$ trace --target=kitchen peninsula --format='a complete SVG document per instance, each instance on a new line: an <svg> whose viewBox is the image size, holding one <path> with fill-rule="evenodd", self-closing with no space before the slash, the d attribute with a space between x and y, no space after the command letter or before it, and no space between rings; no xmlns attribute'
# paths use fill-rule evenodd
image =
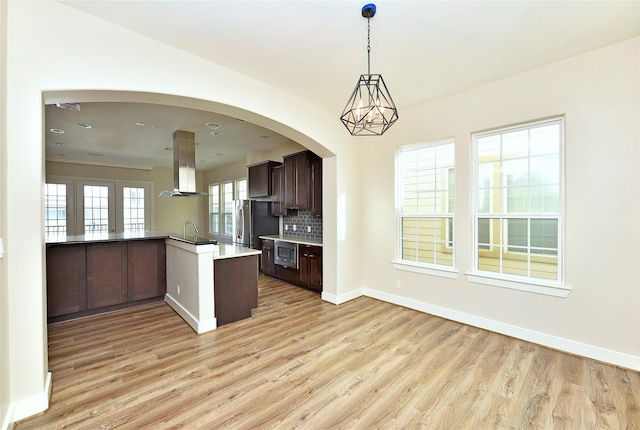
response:
<svg viewBox="0 0 640 430"><path fill-rule="evenodd" d="M47 290L48 323L92 315L164 300L199 334L231 322L251 316L251 310L257 306L258 258L262 251L222 244L196 237L183 238L159 231L144 231L132 233L104 233L73 236L46 236Z"/></svg>

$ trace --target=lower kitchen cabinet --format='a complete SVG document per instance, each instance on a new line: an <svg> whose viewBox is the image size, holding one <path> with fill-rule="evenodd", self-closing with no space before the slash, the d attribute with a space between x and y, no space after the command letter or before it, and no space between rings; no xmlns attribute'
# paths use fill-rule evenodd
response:
<svg viewBox="0 0 640 430"><path fill-rule="evenodd" d="M155 297L162 296L166 293L166 246L163 240L146 240L142 241L134 241L128 242L128 301L147 299Z"/></svg>
<svg viewBox="0 0 640 430"><path fill-rule="evenodd" d="M322 247L309 245L299 244L299 281L302 286L315 290L322 291Z"/></svg>
<svg viewBox="0 0 640 430"><path fill-rule="evenodd" d="M109 242L107 243L98 243L87 245L87 304L88 309L92 309L124 303L127 301L127 242Z"/></svg>
<svg viewBox="0 0 640 430"><path fill-rule="evenodd" d="M49 317L53 317L83 311L87 308L86 261L86 245L66 245L47 247L46 251L47 301L47 312Z"/></svg>
<svg viewBox="0 0 640 430"><path fill-rule="evenodd" d="M262 268L262 272L267 275L275 276L274 251L274 241L272 240L263 239L261 248L262 248L261 264Z"/></svg>
<svg viewBox="0 0 640 430"><path fill-rule="evenodd" d="M151 302L161 300L166 292L166 253L164 239L141 240L47 245L46 255L47 283L47 303L48 321L53 322L90 315Z"/></svg>
<svg viewBox="0 0 640 430"><path fill-rule="evenodd" d="M218 327L239 320L250 317L252 309L258 307L258 255L252 255L243 257L218 259L214 260L214 298L215 314Z"/></svg>

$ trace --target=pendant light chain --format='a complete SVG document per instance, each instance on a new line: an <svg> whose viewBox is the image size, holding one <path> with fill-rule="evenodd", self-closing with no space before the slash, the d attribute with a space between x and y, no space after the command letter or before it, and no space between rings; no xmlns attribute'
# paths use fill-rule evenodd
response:
<svg viewBox="0 0 640 430"><path fill-rule="evenodd" d="M371 50L370 45L370 18L367 18L367 47L368 67L368 75L371 75L370 68L370 54Z"/></svg>

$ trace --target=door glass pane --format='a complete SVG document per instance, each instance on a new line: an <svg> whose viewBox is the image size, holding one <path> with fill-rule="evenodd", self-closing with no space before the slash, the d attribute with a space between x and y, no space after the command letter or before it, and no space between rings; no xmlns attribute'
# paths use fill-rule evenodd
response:
<svg viewBox="0 0 640 430"><path fill-rule="evenodd" d="M45 234L66 234L67 230L67 189L66 184L61 184L47 183L45 186Z"/></svg>
<svg viewBox="0 0 640 430"><path fill-rule="evenodd" d="M84 211L84 233L109 232L108 206L108 187L104 186L86 185L84 187L84 202L85 206Z"/></svg>
<svg viewBox="0 0 640 430"><path fill-rule="evenodd" d="M145 204L144 199L144 188L132 187L123 187L123 214L124 230L125 232L136 231L140 231L145 229L144 209Z"/></svg>

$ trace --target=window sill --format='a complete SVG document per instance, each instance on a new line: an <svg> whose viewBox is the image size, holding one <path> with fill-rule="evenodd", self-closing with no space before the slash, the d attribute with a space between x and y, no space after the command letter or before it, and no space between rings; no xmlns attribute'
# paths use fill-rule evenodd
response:
<svg viewBox="0 0 640 430"><path fill-rule="evenodd" d="M452 279L456 279L459 272L454 268L450 268L442 267L436 268L432 266L427 266L423 264L418 263L414 263L402 260L393 260L392 264L395 269L417 273L425 274L447 278Z"/></svg>
<svg viewBox="0 0 640 430"><path fill-rule="evenodd" d="M552 281L546 282L544 280L527 282L525 281L506 278L501 278L478 272L466 274L468 281L491 286L529 292L551 296L566 298L571 291L571 287Z"/></svg>

